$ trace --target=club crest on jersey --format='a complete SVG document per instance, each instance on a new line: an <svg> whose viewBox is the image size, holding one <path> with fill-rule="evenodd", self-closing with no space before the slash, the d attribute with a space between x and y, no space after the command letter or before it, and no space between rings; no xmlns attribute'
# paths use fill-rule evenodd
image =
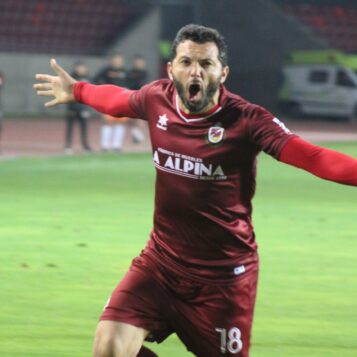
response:
<svg viewBox="0 0 357 357"><path fill-rule="evenodd" d="M224 128L216 126L217 127L210 127L208 133L208 139L212 144L216 144L220 142L221 142L224 136Z"/></svg>

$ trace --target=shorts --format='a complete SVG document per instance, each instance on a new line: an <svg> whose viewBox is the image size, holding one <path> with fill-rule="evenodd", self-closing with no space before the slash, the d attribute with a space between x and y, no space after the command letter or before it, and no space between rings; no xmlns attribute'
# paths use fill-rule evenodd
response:
<svg viewBox="0 0 357 357"><path fill-rule="evenodd" d="M134 260L132 265L123 279L115 289L100 319L124 322L150 331L147 340L161 342L172 333L176 333L188 350L198 357L232 356L241 357L249 357L249 352L252 323L256 292L258 273L258 262L253 262L245 265L245 272L238 276L234 283L223 285L208 284L195 281L180 276L142 255Z"/></svg>

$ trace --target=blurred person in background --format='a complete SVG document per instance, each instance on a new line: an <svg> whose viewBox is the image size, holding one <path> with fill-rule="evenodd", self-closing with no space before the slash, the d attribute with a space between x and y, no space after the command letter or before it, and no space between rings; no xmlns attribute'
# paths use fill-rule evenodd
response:
<svg viewBox="0 0 357 357"><path fill-rule="evenodd" d="M128 77L127 81L128 83L128 88L132 90L136 90L140 89L143 85L147 83L147 78L148 76L146 62L145 58L141 55L137 54L138 55L135 55L133 60L132 67L128 72Z"/></svg>
<svg viewBox="0 0 357 357"><path fill-rule="evenodd" d="M1 139L2 135L3 115L3 110L2 95L4 83L4 77L2 73L0 71L0 155L1 153Z"/></svg>
<svg viewBox="0 0 357 357"><path fill-rule="evenodd" d="M128 89L135 90L139 90L145 83L146 85L148 75L146 66L146 62L145 58L140 54L135 55L133 60L132 67L129 71L127 80L128 86L127 84ZM131 120L130 122L132 139L134 143L138 143L142 142L145 138L143 131L143 125L145 125L144 121Z"/></svg>
<svg viewBox="0 0 357 357"><path fill-rule="evenodd" d="M101 149L103 152L112 151L120 152L122 150L126 127L128 121L128 117L116 117L105 114L102 116L103 124L101 129L100 140ZM102 69L94 78L94 83L99 84L108 84L123 87L127 87L127 71L125 68L125 59L121 53L114 53L109 60L109 64Z"/></svg>
<svg viewBox="0 0 357 357"><path fill-rule="evenodd" d="M88 142L88 137L87 122L90 117L91 113L89 108L85 105L77 102L73 102L68 104L67 109L66 120L65 143L65 153L69 154L72 153L73 129L76 122L79 124L80 132L81 143L83 148L86 152L92 151ZM73 70L71 74L72 77L79 81L85 82L89 82L88 73L88 69L87 65L79 61L74 63Z"/></svg>

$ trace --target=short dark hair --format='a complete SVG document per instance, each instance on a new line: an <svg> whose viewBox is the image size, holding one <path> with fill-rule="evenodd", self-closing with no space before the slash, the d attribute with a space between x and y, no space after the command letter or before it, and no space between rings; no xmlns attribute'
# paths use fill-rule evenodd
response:
<svg viewBox="0 0 357 357"><path fill-rule="evenodd" d="M214 42L219 50L219 59L223 66L227 66L228 60L227 45L223 36L215 29L195 24L190 24L181 28L178 32L172 44L171 51L171 61L176 57L177 46L181 43L187 40L202 44L209 42Z"/></svg>

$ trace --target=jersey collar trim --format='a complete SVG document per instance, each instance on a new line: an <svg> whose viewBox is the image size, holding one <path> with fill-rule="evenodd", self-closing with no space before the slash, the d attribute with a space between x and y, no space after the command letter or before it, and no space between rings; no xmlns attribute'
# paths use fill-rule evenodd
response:
<svg viewBox="0 0 357 357"><path fill-rule="evenodd" d="M207 115L202 117L188 118L185 116L184 115L182 111L180 110L178 102L178 95L176 95L175 101L176 106L176 110L180 117L186 122L194 122L201 121L207 119L216 114L222 109L222 106L218 106L218 108L212 112Z"/></svg>

